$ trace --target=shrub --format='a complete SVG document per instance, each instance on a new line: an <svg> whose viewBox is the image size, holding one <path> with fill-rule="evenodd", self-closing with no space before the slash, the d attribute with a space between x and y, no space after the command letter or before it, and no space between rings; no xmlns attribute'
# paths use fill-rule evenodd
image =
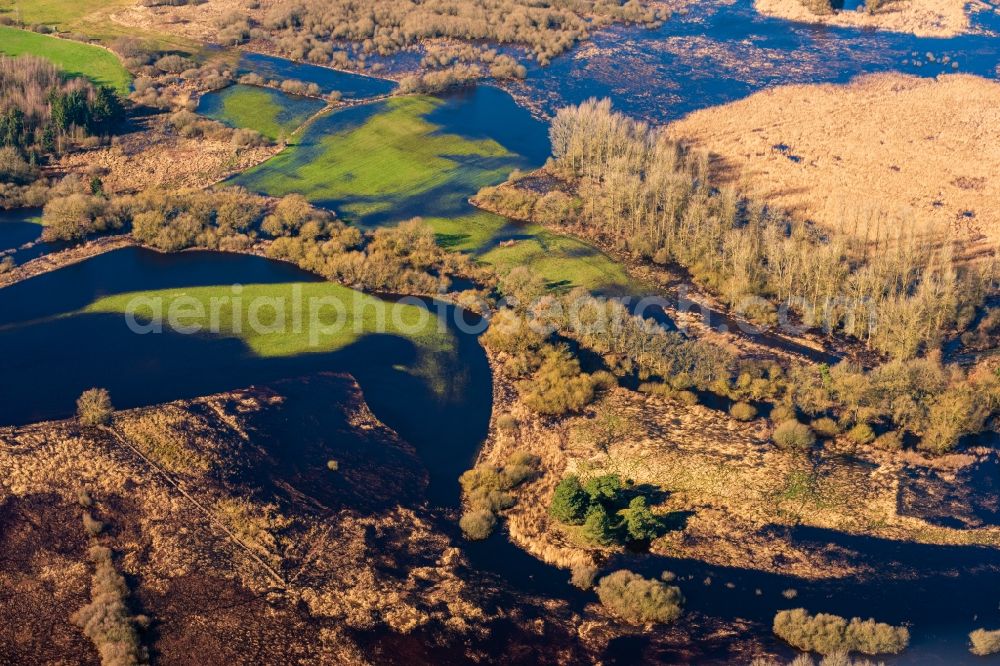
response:
<svg viewBox="0 0 1000 666"><path fill-rule="evenodd" d="M857 424L848 431L847 436L855 443L864 445L872 443L875 440L876 436L871 427L866 423L861 422Z"/></svg>
<svg viewBox="0 0 1000 666"><path fill-rule="evenodd" d="M647 579L627 570L620 570L601 578L596 588L597 595L603 606L615 615L628 622L639 623L655 622L664 623L674 621L681 615L684 598L679 588L667 585L660 581Z"/></svg>
<svg viewBox="0 0 1000 666"><path fill-rule="evenodd" d="M811 447L815 442L815 437L809 428L796 420L787 420L777 426L772 435L774 442L782 449L789 450L804 451Z"/></svg>
<svg viewBox="0 0 1000 666"><path fill-rule="evenodd" d="M507 491L510 487L506 482L499 468L489 465L480 465L463 473L459 480L465 496L467 500L473 507L495 511L506 508L512 505L513 499Z"/></svg>
<svg viewBox="0 0 1000 666"><path fill-rule="evenodd" d="M840 427L834 419L827 417L822 417L813 420L810 424L812 430L821 437L832 439L840 434Z"/></svg>
<svg viewBox="0 0 1000 666"><path fill-rule="evenodd" d="M659 535L661 528L661 522L648 508L645 497L637 496L630 501L628 509L623 511L627 532L632 539L639 541L646 541L654 539Z"/></svg>
<svg viewBox="0 0 1000 666"><path fill-rule="evenodd" d="M750 421L757 417L757 411L754 406L746 402L735 402L731 407L729 411L731 416L738 421Z"/></svg>
<svg viewBox="0 0 1000 666"><path fill-rule="evenodd" d="M786 404L777 404L771 409L770 418L774 423L782 423L789 420L795 420L797 416L795 408Z"/></svg>
<svg viewBox="0 0 1000 666"><path fill-rule="evenodd" d="M474 509L464 514L460 519L459 524L466 537L471 540L482 540L487 538L492 532L496 524L496 517L493 512L485 509Z"/></svg>
<svg viewBox="0 0 1000 666"><path fill-rule="evenodd" d="M692 406L698 404L699 400L697 394L689 390L681 390L674 393L673 397L680 402L686 405Z"/></svg>
<svg viewBox="0 0 1000 666"><path fill-rule="evenodd" d="M597 568L591 564L587 563L585 564L577 564L572 567L571 572L571 584L581 589L589 589L593 587L597 572Z"/></svg>
<svg viewBox="0 0 1000 666"><path fill-rule="evenodd" d="M72 615L71 621L80 627L97 648L103 664L122 666L146 663L147 654L140 644L134 618L130 616L126 603L128 591L125 579L115 569L110 549L95 545L89 552L91 560L96 564L91 586L91 602Z"/></svg>
<svg viewBox="0 0 1000 666"><path fill-rule="evenodd" d="M497 417L496 425L499 430L507 431L510 432L516 430L518 423L516 418L510 414L502 414Z"/></svg>
<svg viewBox="0 0 1000 666"><path fill-rule="evenodd" d="M585 539L594 544L605 546L610 545L615 542L615 536L614 532L615 528L607 511L601 503L593 503L588 509L583 524L581 532Z"/></svg>
<svg viewBox="0 0 1000 666"><path fill-rule="evenodd" d="M52 198L43 208L44 239L48 241L57 240L79 240L91 234L120 229L123 225L120 217L103 198L76 193L65 196Z"/></svg>
<svg viewBox="0 0 1000 666"><path fill-rule="evenodd" d="M105 526L103 522L94 518L92 514L88 511L84 511L82 514L82 520L84 528L88 535L92 537L96 537L103 532Z"/></svg>
<svg viewBox="0 0 1000 666"><path fill-rule="evenodd" d="M535 474L541 461L537 456L526 452L515 452L503 467L486 464L481 464L463 473L459 479L468 509L460 520L460 525L469 539L485 539L492 531L496 523L495 512L511 507L514 503L514 497L508 492Z"/></svg>
<svg viewBox="0 0 1000 666"><path fill-rule="evenodd" d="M909 643L909 630L905 627L899 627L877 622L873 619L861 620L857 618L853 618L848 625L845 637L849 650L857 651L866 654L898 654L905 650Z"/></svg>
<svg viewBox="0 0 1000 666"><path fill-rule="evenodd" d="M903 436L901 432L894 430L885 433L877 437L873 443L876 448L891 452L903 450Z"/></svg>
<svg viewBox="0 0 1000 666"><path fill-rule="evenodd" d="M970 652L979 656L987 656L1000 652L1000 630L992 630L978 629L973 631L968 635L971 643Z"/></svg>
<svg viewBox="0 0 1000 666"><path fill-rule="evenodd" d="M110 422L114 410L107 389L94 388L83 392L77 402L77 414L82 424L90 426L106 425Z"/></svg>
<svg viewBox="0 0 1000 666"><path fill-rule="evenodd" d="M834 5L832 0L800 0L802 5L815 14L820 15L829 15L834 13Z"/></svg>
<svg viewBox="0 0 1000 666"><path fill-rule="evenodd" d="M517 386L526 405L539 413L549 415L560 415L581 410L594 399L594 387L591 378L581 372L578 360L561 348L552 348L545 353L539 368L529 380L519 382Z"/></svg>
<svg viewBox="0 0 1000 666"><path fill-rule="evenodd" d="M541 463L541 459L536 455L523 451L519 451L512 454L502 468L503 484L506 488L510 489L518 486L527 480L535 476Z"/></svg>
<svg viewBox="0 0 1000 666"><path fill-rule="evenodd" d="M549 514L558 521L565 524L576 525L583 524L590 501L589 496L582 488L578 477L573 474L562 479L557 486L549 507Z"/></svg>
<svg viewBox="0 0 1000 666"><path fill-rule="evenodd" d="M854 618L849 621L839 616L822 613L812 616L804 608L779 611L774 618L773 629L775 634L793 646L803 650L829 654L844 651L855 651L867 654L899 654L909 645L909 632L907 628L877 622L873 619L865 620Z"/></svg>

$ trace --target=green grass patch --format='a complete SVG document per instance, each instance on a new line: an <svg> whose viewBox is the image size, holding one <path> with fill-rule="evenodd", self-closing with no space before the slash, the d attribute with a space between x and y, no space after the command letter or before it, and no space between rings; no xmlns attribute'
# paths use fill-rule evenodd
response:
<svg viewBox="0 0 1000 666"><path fill-rule="evenodd" d="M344 218L372 227L388 221L397 222L417 214L442 217L453 217L462 213L467 198L485 184L502 180L523 161L491 139L469 139L445 131L425 117L445 102L434 97L402 97L369 106L357 107L319 118L310 125L301 140L264 164L252 169L236 179L240 185L277 196L298 192L316 203L336 209Z"/></svg>
<svg viewBox="0 0 1000 666"><path fill-rule="evenodd" d="M272 89L238 84L203 96L199 103L198 112L233 127L253 129L274 141L283 136L287 139L292 133L316 113L326 107L326 102L312 98L290 95Z"/></svg>
<svg viewBox="0 0 1000 666"><path fill-rule="evenodd" d="M0 53L12 56L28 54L46 58L70 75L85 77L98 84L110 86L123 95L128 95L131 83L131 76L114 53L99 47L0 25Z"/></svg>
<svg viewBox="0 0 1000 666"><path fill-rule="evenodd" d="M580 287L614 296L631 292L634 286L624 268L595 247L571 237L555 234L535 225L524 225L521 236L513 245L496 247L479 256L482 260L497 267L502 272L518 266L529 266L534 273L543 277L554 290L565 290Z"/></svg>
<svg viewBox="0 0 1000 666"><path fill-rule="evenodd" d="M306 128L298 142L270 160L238 176L234 183L275 197L299 192L316 204L331 208L348 221L368 228L397 223L419 215L434 228L440 243L452 250L469 252L504 271L520 264L530 267L556 288L581 287L613 293L626 293L633 287L622 267L588 244L529 225L519 227L515 244L499 248L495 242L511 224L504 218L478 209L467 202L483 186L501 182L515 169L532 167L528 160L490 137L490 127L449 127L436 121L438 111L452 111L449 100L423 96L410 96L340 111L319 117Z"/></svg>
<svg viewBox="0 0 1000 666"><path fill-rule="evenodd" d="M449 352L455 345L451 335L429 311L411 304L396 304L329 282L258 284L242 286L237 292L232 285L134 292L101 298L84 309L84 313L134 314L138 322L163 321L165 329L238 338L259 357L284 357L308 353L320 353L340 350L368 334L377 333L402 336L429 352Z"/></svg>

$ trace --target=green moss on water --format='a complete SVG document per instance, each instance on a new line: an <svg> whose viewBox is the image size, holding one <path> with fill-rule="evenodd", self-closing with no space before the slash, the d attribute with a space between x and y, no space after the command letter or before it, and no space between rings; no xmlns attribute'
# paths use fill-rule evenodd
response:
<svg viewBox="0 0 1000 666"><path fill-rule="evenodd" d="M27 54L39 56L49 60L70 75L86 77L95 83L112 87L124 95L128 94L131 84L131 76L112 51L95 46L18 29L6 26L0 26L0 53L12 56Z"/></svg>
<svg viewBox="0 0 1000 666"><path fill-rule="evenodd" d="M287 138L311 117L326 107L326 103L317 99L286 94L272 89L238 84L203 96L198 107L198 112L232 127L252 129L273 140L283 136Z"/></svg>

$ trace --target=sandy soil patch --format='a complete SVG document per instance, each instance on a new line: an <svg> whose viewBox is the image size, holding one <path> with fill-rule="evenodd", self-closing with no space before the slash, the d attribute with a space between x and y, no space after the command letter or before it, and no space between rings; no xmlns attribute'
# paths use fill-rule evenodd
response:
<svg viewBox="0 0 1000 666"><path fill-rule="evenodd" d="M879 218L932 228L949 227L982 244L995 245L1000 236L1000 152L1000 83L968 75L945 75L932 80L896 74L864 76L847 85L794 85L763 91L737 102L698 111L668 126L670 134L718 156L717 165L722 179L743 180L750 190L773 204L824 225L863 233L868 221Z"/></svg>
<svg viewBox="0 0 1000 666"><path fill-rule="evenodd" d="M761 13L789 20L845 27L872 28L895 32L910 33L918 36L939 37L955 36L969 31L971 26L968 14L965 9L967 0L896 0L889 2L885 8L871 14L862 9L855 11L837 11L830 15L818 15L808 9L798 0L755 0L755 8ZM992 8L989 4L980 0L973 0L971 7L973 11Z"/></svg>
<svg viewBox="0 0 1000 666"><path fill-rule="evenodd" d="M274 146L237 148L229 141L204 138L183 138L170 131L166 116L150 118L142 121L138 130L116 138L111 146L64 156L56 165L57 170L83 173L95 168L102 171L101 179L106 193L130 193L155 187L188 188L203 188L260 163L279 152L280 147Z"/></svg>

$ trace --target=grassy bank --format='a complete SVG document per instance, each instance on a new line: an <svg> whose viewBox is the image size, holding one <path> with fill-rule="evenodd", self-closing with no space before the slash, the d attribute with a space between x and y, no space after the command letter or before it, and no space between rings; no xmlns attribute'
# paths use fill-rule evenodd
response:
<svg viewBox="0 0 1000 666"><path fill-rule="evenodd" d="M120 94L128 94L131 83L131 76L112 52L95 46L0 25L0 53L12 56L27 54L44 57L71 75L84 76L99 84L114 87Z"/></svg>
<svg viewBox="0 0 1000 666"><path fill-rule="evenodd" d="M219 91L207 94L202 98L198 109L199 113L233 127L252 129L273 140L289 136L307 120L326 106L324 102L310 98L290 95L271 89L245 85L234 85Z"/></svg>

